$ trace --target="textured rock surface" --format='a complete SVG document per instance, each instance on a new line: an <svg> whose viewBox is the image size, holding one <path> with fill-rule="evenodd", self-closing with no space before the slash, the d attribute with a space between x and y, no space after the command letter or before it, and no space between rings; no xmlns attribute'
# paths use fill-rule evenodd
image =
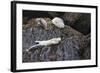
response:
<svg viewBox="0 0 100 73"><path fill-rule="evenodd" d="M53 17L58 16L63 17L67 16L66 17L65 21L66 20L70 22L72 22L71 24L76 27L77 25L77 28L73 28L69 26L65 23L65 27L62 29L60 29L54 26L51 22L51 18L46 17L46 16L45 14L44 18L47 22L48 26L46 27L49 29L45 30L43 27L39 25L37 25L36 21L35 23L35 18L30 18L28 21L27 18L23 19L23 29L22 34L23 32L22 38L23 36L22 40L23 44L22 42L23 53L22 56L23 56L22 58L23 62L39 62L50 61L54 61L71 60L75 60L90 59L91 57L91 36L89 31L89 35L82 35L84 34L80 32L81 30L86 32L89 30L89 28L87 28L87 26L86 27L86 31L85 30L85 25L88 24L89 24L89 26L88 27L90 27L90 23L91 22L86 21L84 17L83 19L81 16L81 14L77 14L75 15L70 13L68 17L66 13L58 13L54 12L56 13L51 12L47 13L51 15L48 15ZM36 44L35 41L38 40L48 40L52 38L53 38L61 37L62 39L62 40L59 44L55 45L45 46L36 47L32 49L28 52L25 50L27 49L31 46ZM83 26L84 24L84 29L80 28L82 24ZM88 18L89 20L89 16L87 16ZM69 19L67 20L67 18L71 18ZM77 21L78 25L76 23ZM81 19L79 19L80 17Z"/></svg>
<svg viewBox="0 0 100 73"><path fill-rule="evenodd" d="M23 62L34 62L49 61L54 61L69 60L78 60L82 59L81 57L87 55L79 50L82 49L80 48L84 48L82 47L84 44L84 42L86 39L84 35L70 27L71 26L67 26L63 29L60 29L54 26L49 30L45 30L45 29L39 26L38 27L32 28L28 28L23 31ZM48 40L52 38L56 38L57 37L61 37L62 39L62 40L59 44L55 45L47 46L48 47L42 46L44 47L38 47L34 48L28 52L24 51L30 47L30 46L35 45L35 42L33 41L40 40ZM79 55L81 55L80 52L83 53L82 56ZM88 51L87 49L87 53L88 55Z"/></svg>

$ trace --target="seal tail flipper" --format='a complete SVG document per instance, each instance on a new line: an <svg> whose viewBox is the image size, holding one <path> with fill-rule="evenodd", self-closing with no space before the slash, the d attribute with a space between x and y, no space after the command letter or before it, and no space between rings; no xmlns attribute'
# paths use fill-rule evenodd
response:
<svg viewBox="0 0 100 73"><path fill-rule="evenodd" d="M37 44L35 45L34 45L30 47L27 49L25 50L28 51L34 48L35 47L39 46L41 45Z"/></svg>

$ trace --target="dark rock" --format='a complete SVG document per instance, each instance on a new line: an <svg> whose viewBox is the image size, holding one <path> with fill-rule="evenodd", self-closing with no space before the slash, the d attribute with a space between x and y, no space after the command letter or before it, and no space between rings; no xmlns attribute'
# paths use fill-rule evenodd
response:
<svg viewBox="0 0 100 73"><path fill-rule="evenodd" d="M68 22L69 25L72 25L80 18L81 14L80 13L68 12L67 12L63 15L63 19Z"/></svg>
<svg viewBox="0 0 100 73"><path fill-rule="evenodd" d="M90 34L86 35L85 38L86 39L83 43L82 45L83 45L80 50L80 53L81 59L91 59L91 38Z"/></svg>
<svg viewBox="0 0 100 73"><path fill-rule="evenodd" d="M39 60L39 56L38 58L39 54L39 50L35 50L31 55L31 61L34 62L38 62Z"/></svg>
<svg viewBox="0 0 100 73"><path fill-rule="evenodd" d="M40 60L43 61L50 61L49 57L50 49L49 47L46 47L42 48L42 49L40 53Z"/></svg>
<svg viewBox="0 0 100 73"><path fill-rule="evenodd" d="M26 62L31 62L31 54L23 50L23 51L22 55L23 54L22 58L23 60L21 61Z"/></svg>
<svg viewBox="0 0 100 73"><path fill-rule="evenodd" d="M89 13L82 13L80 17L75 23L76 24L72 25L72 27L85 35L89 34L91 31L91 14Z"/></svg>

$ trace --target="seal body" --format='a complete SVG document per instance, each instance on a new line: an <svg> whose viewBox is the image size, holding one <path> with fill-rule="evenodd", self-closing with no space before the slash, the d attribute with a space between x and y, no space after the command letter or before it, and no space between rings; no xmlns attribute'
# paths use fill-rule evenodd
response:
<svg viewBox="0 0 100 73"><path fill-rule="evenodd" d="M39 46L47 46L55 44L58 44L61 40L60 36L59 38L53 38L49 40L37 41L34 42L39 43L37 44L32 46L25 50L28 51L33 48Z"/></svg>
<svg viewBox="0 0 100 73"><path fill-rule="evenodd" d="M35 41L35 42L40 44L42 46L46 46L54 44L58 44L61 40L61 38L53 38L49 40L39 41Z"/></svg>
<svg viewBox="0 0 100 73"><path fill-rule="evenodd" d="M56 27L60 28L64 28L65 26L64 22L61 18L57 17L56 16L53 20L52 18L52 22Z"/></svg>
<svg viewBox="0 0 100 73"><path fill-rule="evenodd" d="M37 24L43 26L46 30L47 28L47 23L45 19L43 18L36 18L36 20Z"/></svg>

